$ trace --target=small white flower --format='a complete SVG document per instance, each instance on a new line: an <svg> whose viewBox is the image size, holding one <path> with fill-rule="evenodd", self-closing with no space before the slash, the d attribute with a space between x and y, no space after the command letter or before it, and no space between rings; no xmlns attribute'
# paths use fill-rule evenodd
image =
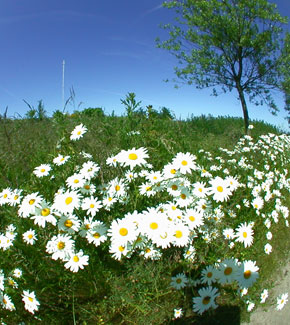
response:
<svg viewBox="0 0 290 325"><path fill-rule="evenodd" d="M261 298L260 303L265 303L265 302L268 297L268 290L266 289L265 288L261 294L260 300Z"/></svg>
<svg viewBox="0 0 290 325"><path fill-rule="evenodd" d="M183 308L178 308L180 309L174 309L174 318L180 318L181 317L183 312L182 309Z"/></svg>
<svg viewBox="0 0 290 325"><path fill-rule="evenodd" d="M277 299L277 304L276 309L279 310L283 309L283 308L287 302L288 300L288 293L283 293L285 294L282 294L280 298L278 296Z"/></svg>
<svg viewBox="0 0 290 325"><path fill-rule="evenodd" d="M264 247L264 249L265 253L269 255L272 251L272 247L268 242Z"/></svg>
<svg viewBox="0 0 290 325"><path fill-rule="evenodd" d="M267 232L266 236L268 240L271 240L272 238L272 234L269 230L269 232Z"/></svg>

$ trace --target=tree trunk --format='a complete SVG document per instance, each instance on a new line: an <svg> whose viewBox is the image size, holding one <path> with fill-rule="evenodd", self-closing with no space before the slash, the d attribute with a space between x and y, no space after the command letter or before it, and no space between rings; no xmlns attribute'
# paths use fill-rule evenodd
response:
<svg viewBox="0 0 290 325"><path fill-rule="evenodd" d="M244 118L245 134L248 134L249 118L247 106L246 101L245 99L243 90L240 84L237 81L236 86L237 89L239 94L239 98L241 102L243 113Z"/></svg>

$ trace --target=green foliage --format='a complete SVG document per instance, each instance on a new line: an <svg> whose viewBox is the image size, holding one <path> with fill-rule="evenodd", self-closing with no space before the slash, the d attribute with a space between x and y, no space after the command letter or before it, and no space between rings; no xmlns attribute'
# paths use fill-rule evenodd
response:
<svg viewBox="0 0 290 325"><path fill-rule="evenodd" d="M284 93L285 99L285 109L288 113L287 119L290 126L290 34L288 31L285 36L284 46L281 55L280 59L281 61L280 72L283 77L283 80L281 86Z"/></svg>
<svg viewBox="0 0 290 325"><path fill-rule="evenodd" d="M121 99L121 103L125 106L126 111L126 115L130 118L135 111L139 108L140 108L141 101L137 102L135 98L136 96L136 94L134 93L128 93L125 98L126 99Z"/></svg>
<svg viewBox="0 0 290 325"><path fill-rule="evenodd" d="M284 41L281 37L283 24L287 23L287 19L282 17L276 10L276 5L264 0L251 1L247 0L226 0L222 1L214 0L187 0L165 2L163 6L176 11L176 24L167 24L162 27L169 32L170 38L162 42L158 37L156 46L167 50L178 58L179 67L175 67L176 76L182 81L190 85L195 84L198 89L213 87L213 95L218 95L216 87L221 88L223 92L237 90L238 97L242 104L246 133L248 128L248 112L245 98L246 94L251 102L257 105L266 104L274 115L278 110L271 94L272 89L279 89L283 78L279 72L281 65L280 56Z"/></svg>
<svg viewBox="0 0 290 325"><path fill-rule="evenodd" d="M36 109L24 100L23 100L28 106L29 107L29 111L25 114L26 118L31 119L35 119L40 121L47 118L46 112L44 108L44 106L42 101L41 99L38 103L37 109Z"/></svg>
<svg viewBox="0 0 290 325"><path fill-rule="evenodd" d="M81 111L81 115L84 115L90 117L104 117L104 112L102 108L86 108Z"/></svg>

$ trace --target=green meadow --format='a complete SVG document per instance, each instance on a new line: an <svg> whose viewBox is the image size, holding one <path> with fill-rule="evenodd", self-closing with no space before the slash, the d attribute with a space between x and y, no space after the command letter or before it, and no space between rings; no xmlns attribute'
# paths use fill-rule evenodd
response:
<svg viewBox="0 0 290 325"><path fill-rule="evenodd" d="M3 284L0 309L0 320L5 324L202 324L210 324L213 319L223 324L238 324L242 320L249 320L250 313L247 309L250 302L255 304L254 311L260 304L260 294L265 289L270 290L287 258L290 246L287 210L290 206L288 165L290 158L289 136L279 137L284 133L274 126L258 121L251 121L248 138L244 138L244 123L241 118L202 116L179 120L166 108L156 110L147 106L147 110L140 109L127 112L125 116L106 115L101 108L88 108L68 115L56 110L52 117L41 116L16 119L1 117L0 124L0 232L4 237L7 226L13 224L15 237L11 246L0 250L0 255ZM68 233L75 242L76 247L89 256L88 265L74 273L65 267L63 261L51 259L51 254L46 251L48 241L59 234L67 234L56 225L49 223L44 227L37 226L31 217L21 217L18 213L18 205L4 204L3 189L22 189L22 199L28 194L37 193L51 203L60 188L67 189L66 179L77 172L86 161L93 161L101 168L89 183L97 188L94 195L101 199L105 194L99 189L116 179L124 181L127 194L108 209L101 208L93 218L109 227L116 220L121 220L128 213L141 213L150 207L162 207L176 199L166 189L171 180L165 180L162 188L151 195L141 194L139 188L145 181L146 171L161 171L180 152L194 154L196 167L188 174L179 174L182 186L194 187L182 183L195 184L202 181L208 189L212 178L230 175L237 178L241 186L229 192L229 197L219 202L208 194L203 225L192 230L185 245L178 246L175 241L165 248L161 248L144 235L140 247L137 238L126 247L128 253L117 259L112 256L110 235L98 247L80 237L77 232ZM239 293L240 285L235 281L222 283L217 280L211 284L220 291L216 300L217 308L207 308L205 299L202 314L193 310L193 298L199 296L198 291L208 283L199 281L206 266L213 265L218 269L225 258L242 261L253 260L259 268L257 281L252 284L244 296ZM147 148L149 166L136 166L132 172L141 175L131 182L125 179L125 174L131 169L121 165L111 166L106 163L107 158L115 156L123 150L128 151L134 148ZM249 247L235 240L227 241L222 230L230 228L236 233L241 223L252 224L253 240ZM25 308L22 299L23 290L33 291L39 304L38 309L32 313ZM182 272L187 278L187 284L179 290L171 285L172 278ZM49 164L53 167L48 176L38 177L32 172L42 164ZM77 141L70 140L70 133L81 123L88 129ZM23 240L23 233L31 229L35 230L37 239L32 245ZM56 167L51 161L60 154L70 156L68 163ZM255 186L264 203L261 207L255 209L253 190ZM159 252L153 259L143 256L149 244ZM182 213L188 208L199 204L200 198L194 197L189 205L179 207ZM82 224L87 214L84 210L76 209L74 213ZM4 293L11 298L14 306L11 311L6 308ZM190 260L184 254L188 246L196 251ZM22 269L22 276L17 279L11 274L15 268ZM264 308L276 302L276 297L269 295ZM182 317L174 317L174 309L182 308ZM264 247L267 242L271 244L272 252L267 254ZM212 176L202 177L203 170L209 171ZM271 220L271 227L265 227L266 219ZM273 239L267 239L266 235L270 231ZM155 187L153 183L146 186L151 189ZM272 177L273 181L268 184L266 180Z"/></svg>

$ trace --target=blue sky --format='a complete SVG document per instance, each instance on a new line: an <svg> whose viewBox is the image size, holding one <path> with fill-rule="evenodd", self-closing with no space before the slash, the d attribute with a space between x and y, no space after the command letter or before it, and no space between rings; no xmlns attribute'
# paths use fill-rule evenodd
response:
<svg viewBox="0 0 290 325"><path fill-rule="evenodd" d="M124 114L125 110L120 101L129 92L135 92L137 100L142 101L142 107L152 104L155 109L165 106L173 111L178 119L202 114L242 116L242 110L234 92L212 97L210 89L198 90L193 86L185 85L175 90L173 82L164 83L164 79L174 79L174 67L177 63L176 58L166 51L156 47L155 38L167 39L167 33L159 27L160 23L173 22L174 12L161 7L163 0L86 0L82 1L76 0L1 0L0 7L1 72L0 77L0 114L4 113L6 106L8 106L8 117L18 113L23 117L29 108L23 100L36 107L39 100L43 100L44 107L50 116L57 109L62 110L62 63L65 59L65 100L69 97L71 87L75 92L75 108L71 105L67 106L67 111L72 112L82 102L81 109L88 107L102 107L108 115L114 111L118 115ZM267 122L289 130L283 109L283 95L277 95L277 102L282 109L277 117L271 115L265 107L249 105L250 119L262 119ZM275 0L280 12L285 16L290 16L289 0Z"/></svg>

